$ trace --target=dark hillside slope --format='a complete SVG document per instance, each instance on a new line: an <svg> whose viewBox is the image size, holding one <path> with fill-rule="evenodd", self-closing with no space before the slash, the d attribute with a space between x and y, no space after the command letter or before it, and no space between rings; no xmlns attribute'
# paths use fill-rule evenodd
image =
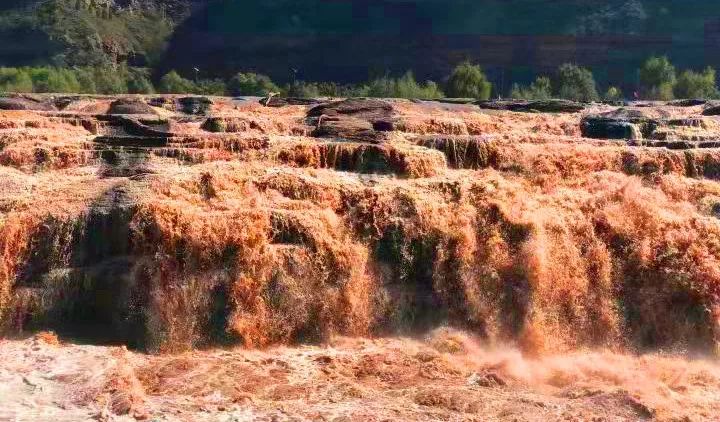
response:
<svg viewBox="0 0 720 422"><path fill-rule="evenodd" d="M175 68L188 75L193 67L201 68L204 76L227 76L244 69L269 74L281 83L292 78L354 82L388 72L399 73L412 68L419 78L442 79L458 61L469 58L483 65L496 86L508 89L511 81L526 82L539 73L547 73L568 60L592 67L601 83L609 80L627 90L635 87L637 66L650 54L668 54L678 67L720 66L720 2L698 0L263 0L8 0L0 4L0 67L35 64L90 65L127 62L132 65L156 67L158 75Z"/></svg>
<svg viewBox="0 0 720 422"><path fill-rule="evenodd" d="M176 30L163 63L163 69L201 67L226 74L240 68L262 71L282 80L291 77L291 68L298 69L300 79L362 80L373 74L414 69L420 77L439 78L446 74L452 65L463 58L471 58L484 65L498 84L504 80L529 78L536 72L548 71L563 62L574 61L597 68L599 80L610 79L632 84L636 78L633 69L650 53L669 54L680 66L699 67L720 61L717 21L720 16L720 3L700 0L680 1L666 0L654 1L626 0L604 1L576 0L541 1L537 0L461 0L439 1L356 0L338 1L316 0L278 0L259 2L220 0L197 12Z"/></svg>
<svg viewBox="0 0 720 422"><path fill-rule="evenodd" d="M73 66L100 65L126 62L143 66L161 56L176 22L191 12L188 0L37 0L14 0L7 4L3 4L0 14L0 36L4 42L0 44L0 66L15 66L51 64L61 66Z"/></svg>

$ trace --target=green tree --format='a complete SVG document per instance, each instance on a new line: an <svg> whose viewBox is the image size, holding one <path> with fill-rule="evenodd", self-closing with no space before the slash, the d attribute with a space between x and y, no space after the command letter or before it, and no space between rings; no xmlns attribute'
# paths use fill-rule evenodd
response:
<svg viewBox="0 0 720 422"><path fill-rule="evenodd" d="M95 94L98 92L97 87L95 80L95 69L87 67L82 68L76 68L75 72L80 88L79 93L88 94Z"/></svg>
<svg viewBox="0 0 720 422"><path fill-rule="evenodd" d="M716 71L711 67L707 67L702 73L698 73L691 70L687 70L680 74L674 87L674 93L677 98L702 98L700 99L714 98L718 96L718 92L716 84Z"/></svg>
<svg viewBox="0 0 720 422"><path fill-rule="evenodd" d="M389 98L394 96L394 86L393 81L390 77L386 76L385 77L377 78L372 80L365 86L358 91L358 96L363 96L379 98Z"/></svg>
<svg viewBox="0 0 720 422"><path fill-rule="evenodd" d="M576 101L596 101L600 98L597 92L596 85L592 72L588 69L580 67L574 64L566 63L559 67L557 75L557 92L559 97Z"/></svg>
<svg viewBox="0 0 720 422"><path fill-rule="evenodd" d="M31 78L33 85L33 91L42 93L49 92L50 67L34 67L32 68L28 68L28 73Z"/></svg>
<svg viewBox="0 0 720 422"><path fill-rule="evenodd" d="M328 97L336 97L343 96L344 88L336 83L334 82L321 82L317 84L319 96Z"/></svg>
<svg viewBox="0 0 720 422"><path fill-rule="evenodd" d="M299 81L295 81L285 87L285 92L288 97L309 98L315 98L320 96L318 84L310 82Z"/></svg>
<svg viewBox="0 0 720 422"><path fill-rule="evenodd" d="M180 76L176 71L172 70L161 78L159 85L159 89L160 93L173 94L195 93L197 89L193 82Z"/></svg>
<svg viewBox="0 0 720 422"><path fill-rule="evenodd" d="M195 93L204 95L225 96L227 91L226 83L221 79L204 79L196 82L196 88Z"/></svg>
<svg viewBox="0 0 720 422"><path fill-rule="evenodd" d="M602 98L606 101L613 102L620 101L623 99L623 95L622 91L618 88L614 86L610 86Z"/></svg>
<svg viewBox="0 0 720 422"><path fill-rule="evenodd" d="M53 68L49 75L48 84L49 92L76 93L80 91L80 85L74 72L70 69L58 68Z"/></svg>
<svg viewBox="0 0 720 422"><path fill-rule="evenodd" d="M446 97L444 93L436 82L429 80L419 87L421 87L421 97L419 98L426 99L438 99Z"/></svg>
<svg viewBox="0 0 720 422"><path fill-rule="evenodd" d="M412 72L408 71L395 82L395 88L394 97L400 98L419 99L435 99L445 97L436 82L431 81L427 81L421 84L417 82Z"/></svg>
<svg viewBox="0 0 720 422"><path fill-rule="evenodd" d="M128 87L125 69L113 69L115 68L101 66L93 69L93 73L97 92L101 94L120 94L128 92Z"/></svg>
<svg viewBox="0 0 720 422"><path fill-rule="evenodd" d="M34 92L45 93L71 93L80 91L80 84L72 70L52 67L38 67L34 68L26 68L32 81Z"/></svg>
<svg viewBox="0 0 720 422"><path fill-rule="evenodd" d="M446 87L446 92L450 97L461 98L473 98L485 100L490 98L492 90L492 85L488 80L481 67L468 62L464 62L455 67L448 80Z"/></svg>
<svg viewBox="0 0 720 422"><path fill-rule="evenodd" d="M228 83L228 90L231 95L238 96L266 96L272 92L279 92L280 89L268 76L254 73L243 73L241 72L232 77Z"/></svg>
<svg viewBox="0 0 720 422"><path fill-rule="evenodd" d="M513 85L510 95L511 98L516 99L539 100L543 100L551 98L552 94L551 83L549 77L539 77L528 87L521 86L517 84Z"/></svg>
<svg viewBox="0 0 720 422"><path fill-rule="evenodd" d="M0 68L0 92L18 92L27 93L33 91L33 85L31 77L26 69L8 68L2 67L4 68Z"/></svg>
<svg viewBox="0 0 720 422"><path fill-rule="evenodd" d="M644 97L657 100L669 100L673 98L673 89L676 82L676 70L667 57L663 56L661 57L650 57L642 66L639 72L642 93Z"/></svg>
<svg viewBox="0 0 720 422"><path fill-rule="evenodd" d="M137 94L151 94L155 92L154 87L150 79L148 70L132 68L128 70L127 77L127 85L128 93Z"/></svg>
<svg viewBox="0 0 720 422"><path fill-rule="evenodd" d="M357 90L356 95L380 98L395 98L418 99L435 99L444 97L443 93L435 82L431 81L427 81L421 84L416 81L413 73L408 70L402 77L395 79L387 76L373 80L366 86Z"/></svg>

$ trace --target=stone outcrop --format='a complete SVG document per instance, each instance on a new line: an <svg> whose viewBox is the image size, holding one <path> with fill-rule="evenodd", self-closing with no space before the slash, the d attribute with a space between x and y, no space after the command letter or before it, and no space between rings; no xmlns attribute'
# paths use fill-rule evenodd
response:
<svg viewBox="0 0 720 422"><path fill-rule="evenodd" d="M266 97L261 99L260 103L268 107L282 107L290 105L310 105L319 104L321 101L317 99L307 98L288 97L286 98L274 96L272 97Z"/></svg>
<svg viewBox="0 0 720 422"><path fill-rule="evenodd" d="M649 117L641 111L636 109L621 108L610 112L585 116L581 122L581 132L584 137L600 139L641 139L650 137L659 124L658 121Z"/></svg>
<svg viewBox="0 0 720 422"><path fill-rule="evenodd" d="M212 105L212 100L206 97L196 96L188 96L179 98L171 97L159 97L151 98L148 102L151 106L194 115L203 115L209 112Z"/></svg>
<svg viewBox="0 0 720 422"><path fill-rule="evenodd" d="M131 115L149 115L156 114L152 107L148 105L145 101L138 99L122 98L112 102L109 109L108 114Z"/></svg>
<svg viewBox="0 0 720 422"><path fill-rule="evenodd" d="M51 102L24 96L13 96L11 97L0 97L0 110L21 110L44 111L55 111L56 107Z"/></svg>
<svg viewBox="0 0 720 422"><path fill-rule="evenodd" d="M702 99L680 99L682 100L677 100L669 102L668 105L679 107L692 107L706 104L709 101Z"/></svg>
<svg viewBox="0 0 720 422"><path fill-rule="evenodd" d="M394 122L394 107L386 101L371 99L348 99L339 101L322 104L312 108L307 112L308 120L315 125L312 136L323 138L336 138L344 140L367 142L380 142L384 136L384 132L392 131L395 127Z"/></svg>
<svg viewBox="0 0 720 422"><path fill-rule="evenodd" d="M483 109L504 110L518 112L532 112L555 113L575 113L583 111L586 107L585 104L567 100L557 99L550 99L548 100L497 100L479 101L474 103Z"/></svg>
<svg viewBox="0 0 720 422"><path fill-rule="evenodd" d="M720 102L708 102L703 110L702 114L706 116L713 116L720 115Z"/></svg>
<svg viewBox="0 0 720 422"><path fill-rule="evenodd" d="M325 103L312 108L307 113L308 117L331 116L348 116L370 120L376 120L389 118L393 116L394 108L389 102L376 99L370 99L354 98L333 102Z"/></svg>

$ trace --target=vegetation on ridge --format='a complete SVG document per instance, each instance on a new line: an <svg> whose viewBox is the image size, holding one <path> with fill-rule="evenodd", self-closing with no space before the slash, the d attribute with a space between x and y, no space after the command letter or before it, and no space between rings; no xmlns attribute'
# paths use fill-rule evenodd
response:
<svg viewBox="0 0 720 422"><path fill-rule="evenodd" d="M427 99L436 99L441 97L488 99L496 88L488 81L481 68L468 62L463 62L454 69L444 85L432 81L418 82L410 70L397 79L387 75L358 85L342 85L332 82L317 82L295 81L280 87L266 75L240 72L228 80L199 78L192 80L172 70L161 77L156 85L152 83L151 69L120 66L112 68L103 66L66 68L58 67L0 67L0 92L37 93L44 92L102 94L132 93L143 94L157 92L163 93L248 96L265 96L273 92L292 97L365 97ZM650 57L639 71L642 89L639 97L647 99L669 100L675 98L717 98L716 73L710 66L701 72L685 69L678 77L674 67L666 57ZM597 85L590 70L573 64L564 64L551 76L540 76L529 86L513 84L509 94L509 98L535 100L561 98L587 102L602 99L608 101L621 101L624 95L616 86L609 86L602 97L598 93Z"/></svg>

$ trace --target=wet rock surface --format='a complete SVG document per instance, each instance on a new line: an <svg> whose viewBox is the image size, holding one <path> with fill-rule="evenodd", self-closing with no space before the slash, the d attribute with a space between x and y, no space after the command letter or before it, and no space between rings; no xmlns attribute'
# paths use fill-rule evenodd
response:
<svg viewBox="0 0 720 422"><path fill-rule="evenodd" d="M716 101L711 101L713 102L708 102L706 106L703 109L702 114L706 116L713 116L720 115L720 104Z"/></svg>
<svg viewBox="0 0 720 422"><path fill-rule="evenodd" d="M182 97L177 100L179 107L180 111L187 114L205 114L209 111L213 101L206 97Z"/></svg>
<svg viewBox="0 0 720 422"><path fill-rule="evenodd" d="M518 112L553 113L575 113L583 111L587 106L584 104L567 100L553 99L549 100L495 100L479 101L474 103L482 109L503 110Z"/></svg>
<svg viewBox="0 0 720 422"><path fill-rule="evenodd" d="M284 97L274 96L272 97L267 97L260 99L260 103L265 106L270 107L284 107L290 105L313 105L318 104L323 102L318 99L306 98L288 97Z"/></svg>
<svg viewBox="0 0 720 422"><path fill-rule="evenodd" d="M108 114L131 115L152 115L156 113L152 107L147 104L144 100L138 99L119 99L112 102L109 109Z"/></svg>
<svg viewBox="0 0 720 422"><path fill-rule="evenodd" d="M371 143L381 142L385 132L393 131L395 127L393 106L386 101L366 99L351 99L318 105L307 111L308 118L315 127L311 136L322 138L332 138Z"/></svg>
<svg viewBox="0 0 720 422"><path fill-rule="evenodd" d="M660 119L656 119L649 116L640 109L623 108L599 114L585 116L582 120L581 125L581 129L583 136L590 138L603 139L637 139L650 138L661 123Z"/></svg>
<svg viewBox="0 0 720 422"><path fill-rule="evenodd" d="M632 141L629 145L636 146L661 147L671 149L715 148L720 137L720 124L713 118L698 114L679 118L674 118L668 114L662 112L658 113L648 108L621 108L609 112L586 115L581 122L581 131L584 137L599 139L615 139Z"/></svg>
<svg viewBox="0 0 720 422"><path fill-rule="evenodd" d="M0 97L0 110L21 110L44 111L52 111L56 109L52 102L29 97L17 96L13 96L9 97Z"/></svg>
<svg viewBox="0 0 720 422"><path fill-rule="evenodd" d="M669 102L668 105L680 107L692 107L697 106L704 105L709 102L707 101L709 100L701 99L680 99L682 100L677 100Z"/></svg>
<svg viewBox="0 0 720 422"><path fill-rule="evenodd" d="M349 117L324 117L318 119L317 127L312 131L312 136L320 138L334 138L351 141L366 142L378 142L381 136L380 132L375 131L373 124L367 120Z"/></svg>
<svg viewBox="0 0 720 422"><path fill-rule="evenodd" d="M389 102L376 99L348 99L346 100L331 102L312 107L307 113L308 117L319 117L323 115L330 117L345 116L368 120L374 120L391 118L393 116L394 108Z"/></svg>
<svg viewBox="0 0 720 422"><path fill-rule="evenodd" d="M654 129L654 124L644 119L628 119L599 115L597 116L589 116L584 118L581 125L581 130L584 137L599 139L641 139L645 136L651 134Z"/></svg>
<svg viewBox="0 0 720 422"><path fill-rule="evenodd" d="M713 364L667 353L711 354L717 351L720 222L716 219L720 176L717 117L702 115L702 106L592 104L578 113L525 113L422 101L352 99L313 105L264 106L258 102L215 97L202 114L187 113L177 96L142 97L157 115L107 114L115 97L74 96L62 111L0 110L0 330L7 337L53 329L60 337L44 334L28 340L0 340L0 419L24 417L36 409L73 420L177 416L177 420L258 419L442 420L565 419L574 420L707 419L717 414L718 371ZM633 124L642 136L596 132L597 138L583 137L583 124L594 121ZM587 352L598 345L614 352Z"/></svg>
<svg viewBox="0 0 720 422"><path fill-rule="evenodd" d="M209 97L193 96L182 97L174 96L167 96L163 97L158 97L148 98L147 103L152 106L191 115L205 115L210 109L212 105L212 101Z"/></svg>

